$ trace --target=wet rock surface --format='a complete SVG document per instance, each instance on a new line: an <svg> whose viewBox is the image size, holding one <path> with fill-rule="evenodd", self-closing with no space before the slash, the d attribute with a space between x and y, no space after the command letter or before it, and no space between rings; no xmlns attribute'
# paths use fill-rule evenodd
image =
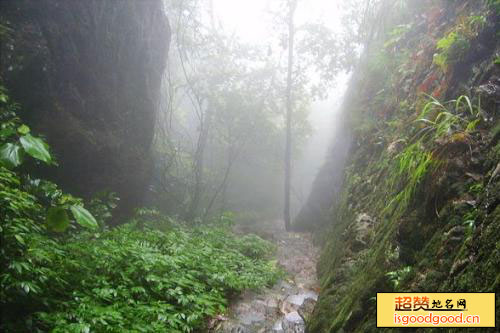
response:
<svg viewBox="0 0 500 333"><path fill-rule="evenodd" d="M258 227L272 234L272 239L278 247L277 254L278 263L287 273L285 278L272 287L263 289L258 292L248 291L233 301L227 318L223 318L215 325L214 332L231 333L262 333L266 332L285 333L300 333L305 332L305 322L312 311L317 300L318 284L316 276L316 264L318 256L317 250L312 244L312 240L309 234L301 233L285 232L282 221L275 221Z"/></svg>

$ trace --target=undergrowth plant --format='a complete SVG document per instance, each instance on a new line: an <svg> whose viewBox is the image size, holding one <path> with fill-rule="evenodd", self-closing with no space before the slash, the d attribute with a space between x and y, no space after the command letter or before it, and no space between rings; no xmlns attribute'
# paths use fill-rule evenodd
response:
<svg viewBox="0 0 500 333"><path fill-rule="evenodd" d="M46 164L53 165L57 164L51 153L48 145L42 138L32 135L29 127L21 122L20 118L15 114L18 107L15 103L10 103L7 96L4 88L0 86L0 167L8 170L15 170L23 164L27 156ZM83 206L81 200L63 192L57 188L56 184L50 182L37 179L32 179L26 174L23 184L25 188L31 188L31 193L49 203L47 206L47 211L45 219L46 225L51 231L60 232L64 231L69 227L71 222L69 214L72 214L75 221L83 227L90 228L97 228L97 223L95 219ZM11 207L13 211L16 211L14 202L15 198L10 197L5 190L3 201ZM21 185L21 178L19 180L18 185Z"/></svg>
<svg viewBox="0 0 500 333"><path fill-rule="evenodd" d="M454 64L462 60L470 47L471 40L475 38L486 22L486 18L483 16L477 16L473 15L468 17L460 17L457 24L452 31L448 32L445 36L438 41L436 45L437 52L434 56L434 63L440 67L443 71L447 71L449 65Z"/></svg>
<svg viewBox="0 0 500 333"><path fill-rule="evenodd" d="M403 280L408 277L411 273L412 271L412 267L410 266L406 266L398 270L392 271L391 271L385 274L391 283L394 289L394 290L398 290Z"/></svg>
<svg viewBox="0 0 500 333"><path fill-rule="evenodd" d="M392 188L394 188L397 182L402 179L405 179L406 181L402 189L392 199L389 203L388 208L397 207L399 211L404 211L410 204L421 183L433 166L434 162L432 154L424 149L421 142L417 141L406 148L397 157L396 164L394 168L396 170L391 175Z"/></svg>
<svg viewBox="0 0 500 333"><path fill-rule="evenodd" d="M398 154L392 164L390 176L388 178L388 187L393 194L389 204L384 211L394 211L403 212L411 203L415 195L428 174L444 164L447 146L452 143L469 144L471 139L469 133L473 132L481 119L480 100L477 106L473 106L470 97L463 95L451 101L442 103L432 96L426 95L429 100L425 105L414 123L422 125L413 129L414 133L406 147Z"/></svg>
<svg viewBox="0 0 500 333"><path fill-rule="evenodd" d="M15 113L17 106L9 101L4 89L0 87L0 213L2 220L0 227L0 307L1 313L0 332L187 332L203 329L207 318L225 311L229 296L248 288L257 288L273 284L281 274L271 257L275 247L256 236L238 237L231 232L232 216L226 213L217 222L207 226L192 228L173 218L161 215L157 209L146 208L138 209L135 218L127 224L114 228L104 226L119 199L111 192L101 192L87 205L92 214L83 205L83 201L62 191L54 182L32 178L22 164L28 156L34 158L31 162L35 168L37 162L55 164L48 145L43 139L32 134L28 126L24 125Z"/></svg>
<svg viewBox="0 0 500 333"><path fill-rule="evenodd" d="M46 266L50 263L50 255L58 251L58 239L66 236L68 230L94 230L97 226L95 218L84 208L82 200L62 191L53 182L32 178L22 167L29 157L32 164L41 163L56 165L55 161L46 142L41 138L32 134L30 128L22 122L16 114L18 106L10 101L4 88L0 86L0 215L2 219L0 227L0 302L2 317L0 331L31 331L24 321L19 328L17 322L11 329L6 321L28 320L31 316L23 314L33 311L47 302L44 294L50 286L55 286L54 293L60 286L61 279Z"/></svg>
<svg viewBox="0 0 500 333"><path fill-rule="evenodd" d="M53 254L53 261L61 264L50 268L71 287L52 299L50 309L38 312L35 317L39 327L50 329L54 332L189 332L204 325L206 318L226 311L228 296L249 288L257 288L272 284L280 275L274 264L266 258L272 253L266 242L255 236L248 238L237 238L226 228L201 227L193 229L177 228L165 233L149 226L139 231L136 221L102 233L97 240L93 234L84 235L60 247L61 252ZM249 240L259 252L249 251Z"/></svg>
<svg viewBox="0 0 500 333"><path fill-rule="evenodd" d="M442 103L432 96L426 95L430 100L423 108L421 113L416 121L424 124L424 127L419 130L417 134L420 140L436 139L459 132L465 133L473 131L476 127L480 120L480 102L476 108L473 106L469 97L465 95L463 95L454 100Z"/></svg>

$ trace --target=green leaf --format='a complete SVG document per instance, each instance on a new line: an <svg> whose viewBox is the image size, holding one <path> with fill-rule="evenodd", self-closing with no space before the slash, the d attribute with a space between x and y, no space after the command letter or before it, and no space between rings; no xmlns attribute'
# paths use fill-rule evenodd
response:
<svg viewBox="0 0 500 333"><path fill-rule="evenodd" d="M46 218L46 223L50 230L57 232L61 232L65 231L70 224L70 221L67 213L65 209L61 207L51 207L48 211Z"/></svg>
<svg viewBox="0 0 500 333"><path fill-rule="evenodd" d="M22 124L24 125L19 126L17 130L19 134L25 135L29 133L30 132L30 128L26 125Z"/></svg>
<svg viewBox="0 0 500 333"><path fill-rule="evenodd" d="M93 229L97 228L98 225L97 222L90 212L85 209L84 207L75 205L72 205L70 208L78 224L82 225L81 226Z"/></svg>
<svg viewBox="0 0 500 333"><path fill-rule="evenodd" d="M18 242L22 244L23 245L25 245L25 241L24 240L20 235L16 234L14 236Z"/></svg>
<svg viewBox="0 0 500 333"><path fill-rule="evenodd" d="M30 155L35 158L48 163L52 160L51 156L48 150L48 145L41 139L34 137L29 134L26 134L19 139L25 151Z"/></svg>
<svg viewBox="0 0 500 333"><path fill-rule="evenodd" d="M8 168L13 168L21 164L23 159L23 152L20 146L12 143L8 143L0 146L0 164L1 164Z"/></svg>
<svg viewBox="0 0 500 333"><path fill-rule="evenodd" d="M7 138L11 136L17 132L12 128L8 127L7 128L1 129L0 132L0 137L3 138Z"/></svg>

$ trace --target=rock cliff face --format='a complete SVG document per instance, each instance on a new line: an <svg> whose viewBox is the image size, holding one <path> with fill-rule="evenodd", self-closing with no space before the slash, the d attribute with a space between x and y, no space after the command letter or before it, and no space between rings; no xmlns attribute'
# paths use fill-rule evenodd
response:
<svg viewBox="0 0 500 333"><path fill-rule="evenodd" d="M4 1L0 3L1 21L6 28L2 34L0 71L6 85L14 99L22 102L23 117L30 125L48 136L48 140L58 159L60 167L50 171L50 175L56 174L56 181L75 194L89 196L100 190L116 191L121 199L122 214L139 203L148 184L151 171L150 147L153 135L163 72L166 63L170 37L170 31L162 0L140 1L131 0L111 1L22 0L18 1Z"/></svg>
<svg viewBox="0 0 500 333"><path fill-rule="evenodd" d="M308 204L296 220L296 227L313 229L324 246L318 266L321 288L319 299L308 325L309 332L367 332L376 330L376 292L400 291L451 292L457 291L484 292L499 290L500 250L498 246L500 234L500 126L498 110L500 97L500 49L498 45L499 1L407 1L405 8L397 7L400 2L388 1L376 20L380 29L376 31L353 77L343 111L346 118L347 145L332 144L329 160L320 173ZM500 301L497 294L497 322ZM346 161L337 162L345 153Z"/></svg>

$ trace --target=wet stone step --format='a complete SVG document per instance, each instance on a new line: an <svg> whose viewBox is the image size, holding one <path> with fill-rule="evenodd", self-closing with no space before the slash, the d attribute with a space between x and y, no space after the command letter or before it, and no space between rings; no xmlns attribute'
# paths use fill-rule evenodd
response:
<svg viewBox="0 0 500 333"><path fill-rule="evenodd" d="M228 315L216 325L215 332L230 333L305 333L305 322L312 312L318 297L317 291L318 283L315 270L318 254L308 234L288 233L283 230L282 222L270 226L266 232L273 234L272 238L278 247L276 259L287 273L286 279L280 281L270 288L265 288L257 292L247 292L243 294L231 304Z"/></svg>

